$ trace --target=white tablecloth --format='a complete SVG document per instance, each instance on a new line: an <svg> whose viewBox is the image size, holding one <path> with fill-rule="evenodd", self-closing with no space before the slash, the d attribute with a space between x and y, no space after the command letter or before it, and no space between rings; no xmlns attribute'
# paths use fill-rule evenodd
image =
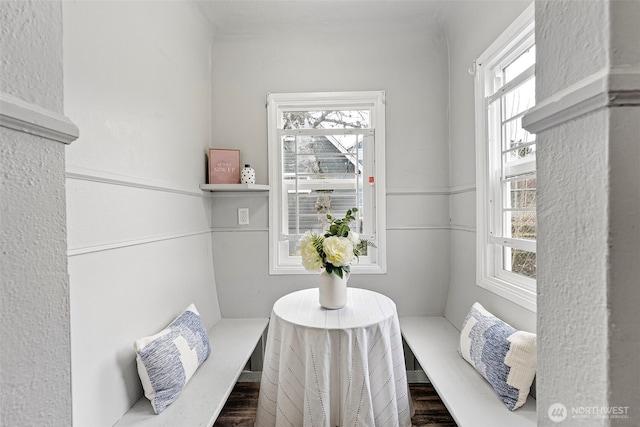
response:
<svg viewBox="0 0 640 427"><path fill-rule="evenodd" d="M411 411L400 329L394 302L386 296L371 291L349 287L346 306L338 310L326 310L319 305L317 288L294 292L283 297L274 304L268 333L255 427L280 426L332 426L410 426Z"/></svg>

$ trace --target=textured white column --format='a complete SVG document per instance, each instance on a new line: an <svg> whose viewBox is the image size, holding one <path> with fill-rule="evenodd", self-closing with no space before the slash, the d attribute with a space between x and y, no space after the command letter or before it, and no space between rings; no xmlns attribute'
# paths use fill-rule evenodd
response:
<svg viewBox="0 0 640 427"><path fill-rule="evenodd" d="M0 424L8 426L71 426L70 320L66 249L65 163L65 143L77 137L77 127L63 116L62 19L60 1L51 0L36 2L0 2L0 50L2 58L0 69L0 97L2 104L0 115L0 397L1 404Z"/></svg>
<svg viewBox="0 0 640 427"><path fill-rule="evenodd" d="M640 417L640 356L640 288L638 282L640 275L640 143L638 139L640 118L639 49L640 31L635 23L640 19L640 3L633 1L541 1L536 3L537 83L537 107L523 120L527 129L537 132L538 202L538 369L537 377L538 424L543 426L557 425L549 416L549 408L564 405L566 418L561 425L636 425ZM593 412L613 411L619 418Z"/></svg>

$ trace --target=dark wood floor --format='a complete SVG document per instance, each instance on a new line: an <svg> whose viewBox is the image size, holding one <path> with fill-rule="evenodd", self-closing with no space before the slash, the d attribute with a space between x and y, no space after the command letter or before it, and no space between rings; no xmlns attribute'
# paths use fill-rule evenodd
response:
<svg viewBox="0 0 640 427"><path fill-rule="evenodd" d="M259 382L241 382L236 384L226 404L213 427L248 427L253 426L257 407L259 388ZM409 384L415 410L415 414L412 420L413 427L457 427L446 408L433 388L431 384L421 384Z"/></svg>

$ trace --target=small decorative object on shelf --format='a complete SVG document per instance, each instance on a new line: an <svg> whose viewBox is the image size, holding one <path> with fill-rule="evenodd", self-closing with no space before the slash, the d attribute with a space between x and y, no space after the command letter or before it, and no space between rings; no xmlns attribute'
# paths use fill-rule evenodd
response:
<svg viewBox="0 0 640 427"><path fill-rule="evenodd" d="M363 245L375 246L372 242L360 239L358 234L350 230L349 223L356 218L352 215L359 209L353 208L347 211L345 217L341 219L337 219L328 214L326 215L328 222L326 226L327 231L321 235L308 230L302 237L298 244L303 266L310 271L320 271L319 301L321 306L328 309L340 309L346 304L346 291L347 283L350 273L350 265L353 260L362 254Z"/></svg>
<svg viewBox="0 0 640 427"><path fill-rule="evenodd" d="M255 169L251 168L250 164L245 164L245 165L241 172L241 183L244 184L254 184L255 182Z"/></svg>
<svg viewBox="0 0 640 427"><path fill-rule="evenodd" d="M235 149L209 149L209 184L236 184L240 183L240 169L239 167L240 151Z"/></svg>

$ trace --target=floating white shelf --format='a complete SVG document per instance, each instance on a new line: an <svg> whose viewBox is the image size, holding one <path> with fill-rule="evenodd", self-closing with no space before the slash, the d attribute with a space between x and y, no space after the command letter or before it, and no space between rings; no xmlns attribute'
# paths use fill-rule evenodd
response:
<svg viewBox="0 0 640 427"><path fill-rule="evenodd" d="M200 188L202 191L221 192L250 192L265 191L269 191L269 185L259 184L200 184Z"/></svg>

